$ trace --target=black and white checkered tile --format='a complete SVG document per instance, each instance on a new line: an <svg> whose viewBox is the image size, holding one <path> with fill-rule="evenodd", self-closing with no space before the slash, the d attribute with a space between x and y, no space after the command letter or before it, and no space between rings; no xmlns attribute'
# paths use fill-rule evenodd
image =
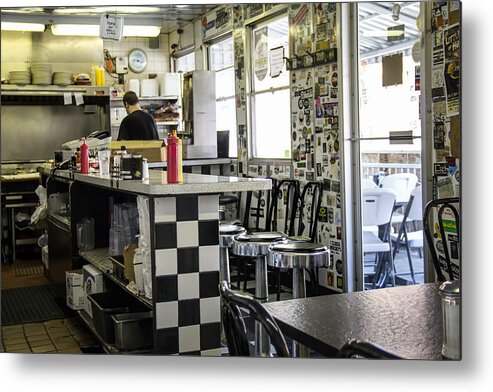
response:
<svg viewBox="0 0 493 392"><path fill-rule="evenodd" d="M220 356L220 319L220 298L218 289L219 279L219 228L218 195L182 195L155 199L155 278L154 284L155 302L156 342L155 346L160 354L198 355L207 356Z"/></svg>

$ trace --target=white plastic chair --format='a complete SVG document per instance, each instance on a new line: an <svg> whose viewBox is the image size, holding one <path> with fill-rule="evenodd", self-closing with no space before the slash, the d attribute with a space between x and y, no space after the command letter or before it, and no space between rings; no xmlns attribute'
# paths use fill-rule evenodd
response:
<svg viewBox="0 0 493 392"><path fill-rule="evenodd" d="M361 189L372 189L377 188L377 184L372 180L367 178L362 178L361 181Z"/></svg>
<svg viewBox="0 0 493 392"><path fill-rule="evenodd" d="M418 182L418 179L416 175L412 173L397 173L382 177L380 181L380 187L384 189L392 189L396 194L396 203L401 204L406 204L409 200L411 193L415 188Z"/></svg>
<svg viewBox="0 0 493 392"><path fill-rule="evenodd" d="M411 248L417 248L421 256L421 251L423 247L423 230L417 230L408 232L406 228L406 223L411 222L415 223L423 220L422 203L422 186L418 185L412 192L401 224L398 233L391 233L391 238L395 245L393 253L394 259L402 240L404 240L404 244L406 249L412 280L415 285L416 282L411 253Z"/></svg>
<svg viewBox="0 0 493 392"><path fill-rule="evenodd" d="M391 219L396 199L396 195L394 191L390 189L375 188L377 189L363 189L362 193L363 249L364 253L376 253L375 274L373 282L373 287L385 287L387 279L386 273L388 273L394 286L395 282L392 247L390 236ZM382 227L383 234L379 237L379 233L374 230L375 226ZM388 254L388 260L385 260L384 254Z"/></svg>

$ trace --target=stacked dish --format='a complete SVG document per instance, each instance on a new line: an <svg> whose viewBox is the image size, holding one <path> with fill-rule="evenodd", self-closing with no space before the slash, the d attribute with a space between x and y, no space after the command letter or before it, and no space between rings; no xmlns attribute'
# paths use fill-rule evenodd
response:
<svg viewBox="0 0 493 392"><path fill-rule="evenodd" d="M32 77L32 84L39 85L50 85L52 82L52 65L47 63L43 63L39 62L40 63L34 63L31 65Z"/></svg>
<svg viewBox="0 0 493 392"><path fill-rule="evenodd" d="M65 86L73 84L73 74L70 72L54 72L53 75L53 84L63 86Z"/></svg>
<svg viewBox="0 0 493 392"><path fill-rule="evenodd" d="M9 80L10 84L25 85L30 84L31 82L31 72L27 71L11 71L9 74Z"/></svg>

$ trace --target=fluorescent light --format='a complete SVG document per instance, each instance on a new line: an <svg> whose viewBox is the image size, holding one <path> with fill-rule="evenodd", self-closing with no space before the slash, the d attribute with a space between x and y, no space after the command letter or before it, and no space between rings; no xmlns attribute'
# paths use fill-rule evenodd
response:
<svg viewBox="0 0 493 392"><path fill-rule="evenodd" d="M42 32L46 29L44 24L34 23L27 23L7 22L1 22L1 30L14 31L25 31Z"/></svg>
<svg viewBox="0 0 493 392"><path fill-rule="evenodd" d="M160 12L160 9L158 7L138 6L108 6L104 7L95 7L73 8L66 8L56 9L52 12L55 14L62 15L70 15L107 13L126 14L156 13Z"/></svg>
<svg viewBox="0 0 493 392"><path fill-rule="evenodd" d="M62 35L83 36L99 36L100 29L100 25L74 24L53 24L51 27L53 35Z"/></svg>
<svg viewBox="0 0 493 392"><path fill-rule="evenodd" d="M123 32L123 36L146 37L156 37L160 34L161 28L160 26L146 26L128 25L124 25Z"/></svg>
<svg viewBox="0 0 493 392"><path fill-rule="evenodd" d="M51 26L53 35L91 36L100 36L100 25L72 24L54 24ZM156 37L160 34L161 26L124 25L123 32L123 36L146 37Z"/></svg>

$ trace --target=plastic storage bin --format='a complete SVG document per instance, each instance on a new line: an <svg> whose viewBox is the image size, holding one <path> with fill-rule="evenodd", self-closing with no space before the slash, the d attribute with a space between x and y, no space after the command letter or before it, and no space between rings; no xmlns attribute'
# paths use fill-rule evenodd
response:
<svg viewBox="0 0 493 392"><path fill-rule="evenodd" d="M106 343L113 344L115 339L113 321L111 317L114 314L123 313L127 313L131 311L129 306L127 297L123 296L121 292L117 291L105 291L107 292L96 293L88 295L88 297L92 304L92 314L95 330Z"/></svg>
<svg viewBox="0 0 493 392"><path fill-rule="evenodd" d="M126 351L139 349L150 348L153 346L153 335L152 331L153 319L153 311L147 311L143 312L120 314L115 314L111 316L114 323L115 344L118 349Z"/></svg>

